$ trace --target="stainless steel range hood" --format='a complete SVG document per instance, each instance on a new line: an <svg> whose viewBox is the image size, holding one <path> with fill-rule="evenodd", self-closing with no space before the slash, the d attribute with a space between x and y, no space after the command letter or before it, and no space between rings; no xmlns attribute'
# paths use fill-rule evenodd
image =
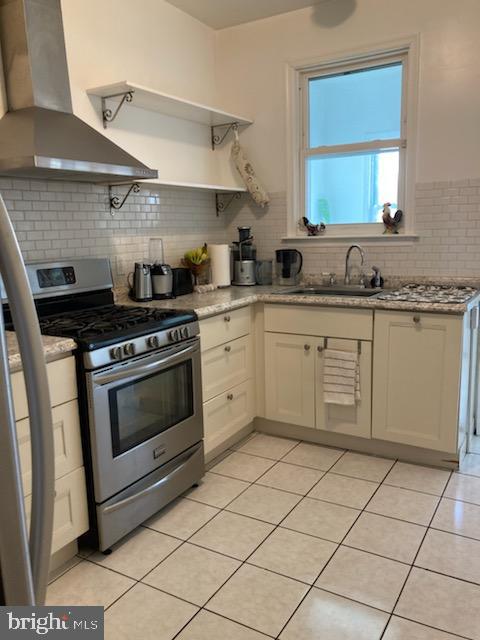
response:
<svg viewBox="0 0 480 640"><path fill-rule="evenodd" d="M66 56L60 0L0 0L0 40L9 112L0 121L0 175L94 182L112 182L156 178L158 173L140 162L73 114Z"/></svg>

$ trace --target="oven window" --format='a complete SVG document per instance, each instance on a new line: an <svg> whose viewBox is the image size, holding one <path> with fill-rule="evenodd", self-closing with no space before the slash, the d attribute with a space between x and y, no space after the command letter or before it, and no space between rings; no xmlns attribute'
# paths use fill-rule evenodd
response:
<svg viewBox="0 0 480 640"><path fill-rule="evenodd" d="M154 374L115 388L109 391L109 397L113 453L114 457L119 455L192 416L194 403L192 377L192 361L189 360Z"/></svg>

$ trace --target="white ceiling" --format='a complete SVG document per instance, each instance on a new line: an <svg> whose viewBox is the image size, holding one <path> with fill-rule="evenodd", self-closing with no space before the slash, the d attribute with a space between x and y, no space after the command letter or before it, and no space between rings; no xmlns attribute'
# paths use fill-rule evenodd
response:
<svg viewBox="0 0 480 640"><path fill-rule="evenodd" d="M214 29L220 29L259 19L264 18L314 5L325 0L166 0L171 4L189 14Z"/></svg>

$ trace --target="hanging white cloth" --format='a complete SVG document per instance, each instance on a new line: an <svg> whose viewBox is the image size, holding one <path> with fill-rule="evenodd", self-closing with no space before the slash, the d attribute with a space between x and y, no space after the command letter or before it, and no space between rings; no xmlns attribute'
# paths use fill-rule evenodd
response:
<svg viewBox="0 0 480 640"><path fill-rule="evenodd" d="M231 152L232 158L247 188L253 199L259 206L264 207L269 204L269 195L259 181L256 176L253 168L240 144L237 128L234 128L234 141Z"/></svg>
<svg viewBox="0 0 480 640"><path fill-rule="evenodd" d="M324 354L323 386L324 390L324 402L329 404L348 405L352 406L361 400L360 391L360 375L359 358L358 353L331 349L325 349Z"/></svg>

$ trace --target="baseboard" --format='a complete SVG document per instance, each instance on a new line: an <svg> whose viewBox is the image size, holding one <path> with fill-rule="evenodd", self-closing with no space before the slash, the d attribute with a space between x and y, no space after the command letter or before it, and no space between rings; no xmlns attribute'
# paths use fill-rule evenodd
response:
<svg viewBox="0 0 480 640"><path fill-rule="evenodd" d="M459 456L437 451L373 439L369 439L318 430L266 419L257 416L254 420L254 430L274 435L281 436L333 447L352 450L364 453L398 459L408 462L456 470L459 468Z"/></svg>
<svg viewBox="0 0 480 640"><path fill-rule="evenodd" d="M64 565L68 565L78 552L78 546L76 538L75 540L71 542L51 555L49 569L49 580L59 576L57 574L62 572Z"/></svg>
<svg viewBox="0 0 480 640"><path fill-rule="evenodd" d="M205 454L205 463L208 464L214 459L218 457L225 451L231 447L236 444L250 434L254 429L254 424L255 423L251 422L224 441L219 445Z"/></svg>

